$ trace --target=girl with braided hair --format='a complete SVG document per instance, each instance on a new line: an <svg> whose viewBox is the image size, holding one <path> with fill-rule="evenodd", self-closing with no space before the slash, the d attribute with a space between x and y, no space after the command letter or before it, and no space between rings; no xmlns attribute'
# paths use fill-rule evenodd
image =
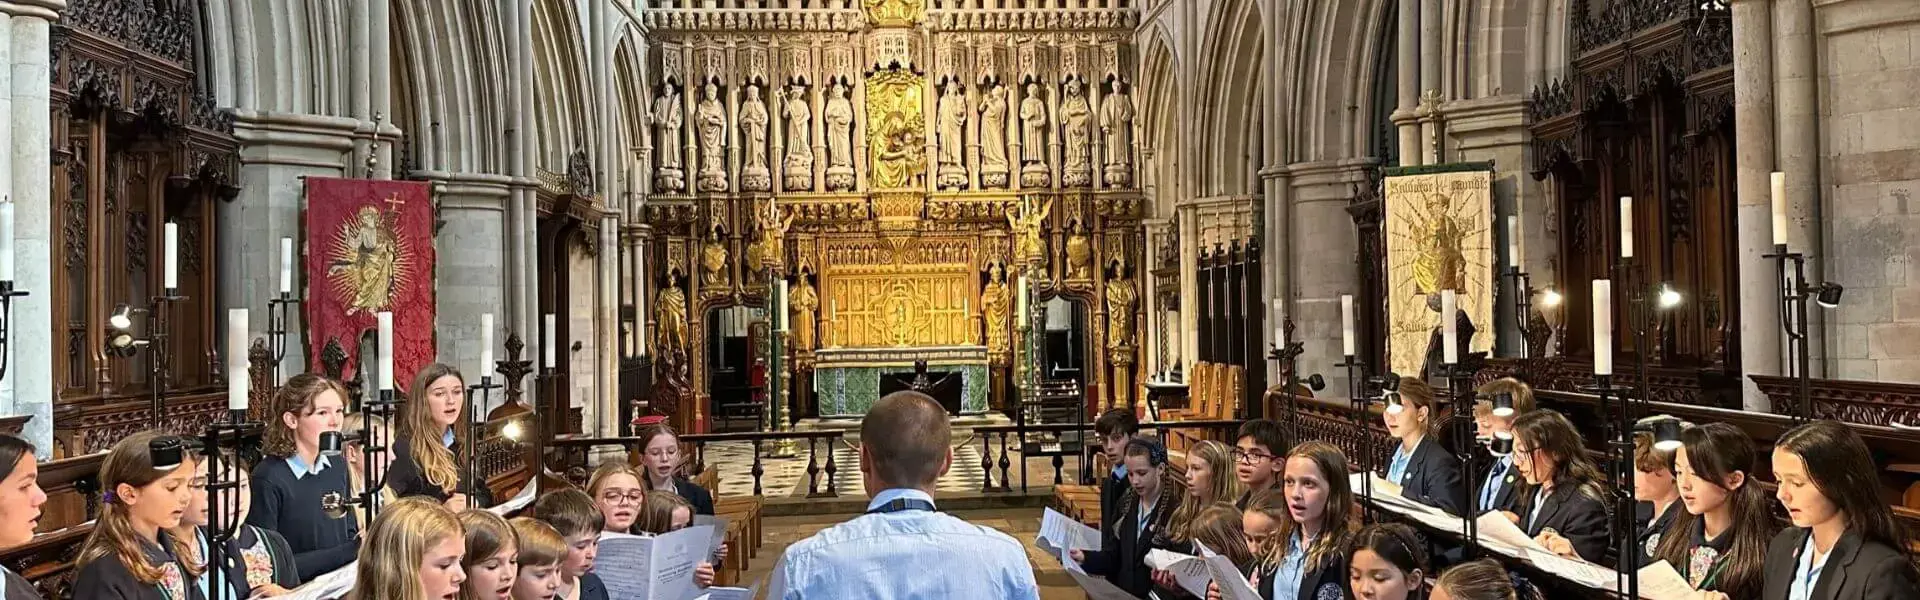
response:
<svg viewBox="0 0 1920 600"><path fill-rule="evenodd" d="M1070 551L1070 558L1081 563L1089 574L1103 575L1117 587L1136 596L1145 597L1156 589L1144 560L1155 537L1163 532L1185 495L1183 482L1166 469L1167 454L1163 445L1152 439L1136 438L1128 441L1123 451L1123 463L1126 468L1129 485L1118 506L1125 511L1103 531L1102 550L1095 551L1075 549Z"/></svg>

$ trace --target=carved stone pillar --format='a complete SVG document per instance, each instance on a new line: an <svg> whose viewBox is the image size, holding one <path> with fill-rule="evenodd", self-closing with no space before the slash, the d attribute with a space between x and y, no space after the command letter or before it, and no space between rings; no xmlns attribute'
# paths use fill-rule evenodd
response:
<svg viewBox="0 0 1920 600"><path fill-rule="evenodd" d="M1750 374L1781 374L1782 339L1778 328L1772 325L1780 319L1778 283L1771 277L1760 275L1775 272L1775 262L1762 256L1771 251L1770 174L1775 168L1774 95L1771 12L1770 0L1737 0L1731 5L1734 66L1734 102L1735 154L1737 213L1738 272L1748 274L1739 281L1739 317L1744 322L1764 325L1740 329L1740 371ZM1772 403L1750 378L1743 378L1743 408L1750 411L1768 412Z"/></svg>
<svg viewBox="0 0 1920 600"><path fill-rule="evenodd" d="M15 209L15 288L35 294L14 304L9 327L11 360L5 380L0 382L0 408L13 415L32 415L21 431L34 444L39 458L49 458L53 447L51 411L55 377L53 371L54 328L51 301L54 288L53 219L51 187L50 25L66 2L59 0L39 0L23 2L0 2L0 12L10 16L10 23L0 23L0 81L0 109L8 116L0 130L0 143L11 147L11 161L0 161L0 187L9 193Z"/></svg>

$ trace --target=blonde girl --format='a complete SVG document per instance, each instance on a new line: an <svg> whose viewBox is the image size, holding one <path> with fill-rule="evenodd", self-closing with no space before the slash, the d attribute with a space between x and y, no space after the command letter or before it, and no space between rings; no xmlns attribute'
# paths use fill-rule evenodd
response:
<svg viewBox="0 0 1920 600"><path fill-rule="evenodd" d="M357 577L354 590L348 594L347 600L455 600L467 575L461 563L465 549L463 529L455 514L440 504L421 498L406 498L383 507L367 532L358 556Z"/></svg>

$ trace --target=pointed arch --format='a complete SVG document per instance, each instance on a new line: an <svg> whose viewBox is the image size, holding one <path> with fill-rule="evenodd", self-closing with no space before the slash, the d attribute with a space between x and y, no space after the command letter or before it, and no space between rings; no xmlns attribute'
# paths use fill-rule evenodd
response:
<svg viewBox="0 0 1920 600"><path fill-rule="evenodd" d="M1152 197L1152 215L1159 218L1171 218L1181 194L1180 171L1183 165L1178 123L1182 118L1177 91L1184 88L1178 80L1177 57L1166 28L1157 23L1149 32L1142 56L1136 98L1141 107L1142 138L1152 151L1151 159L1142 171L1142 185Z"/></svg>
<svg viewBox="0 0 1920 600"><path fill-rule="evenodd" d="M1256 3L1251 0L1231 0L1222 4L1207 32L1201 74L1205 86L1200 97L1203 110L1201 160L1195 164L1214 165L1201 183L1200 195L1214 196L1251 193L1258 129L1259 116L1258 105L1264 76L1261 65L1263 55L1262 24Z"/></svg>
<svg viewBox="0 0 1920 600"><path fill-rule="evenodd" d="M595 124L590 122L585 101L591 90L586 87L592 80L587 62L586 38L574 0L537 0L534 5L532 34L534 71L535 148L531 148L534 166L556 172L563 172L569 155L575 147L590 147Z"/></svg>

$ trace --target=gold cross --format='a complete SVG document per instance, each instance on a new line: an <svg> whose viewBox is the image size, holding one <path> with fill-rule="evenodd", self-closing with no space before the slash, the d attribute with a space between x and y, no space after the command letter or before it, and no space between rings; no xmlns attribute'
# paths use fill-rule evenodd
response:
<svg viewBox="0 0 1920 600"><path fill-rule="evenodd" d="M382 202L388 203L390 211L397 212L398 206L406 203L406 201L400 199L398 194L394 193Z"/></svg>

